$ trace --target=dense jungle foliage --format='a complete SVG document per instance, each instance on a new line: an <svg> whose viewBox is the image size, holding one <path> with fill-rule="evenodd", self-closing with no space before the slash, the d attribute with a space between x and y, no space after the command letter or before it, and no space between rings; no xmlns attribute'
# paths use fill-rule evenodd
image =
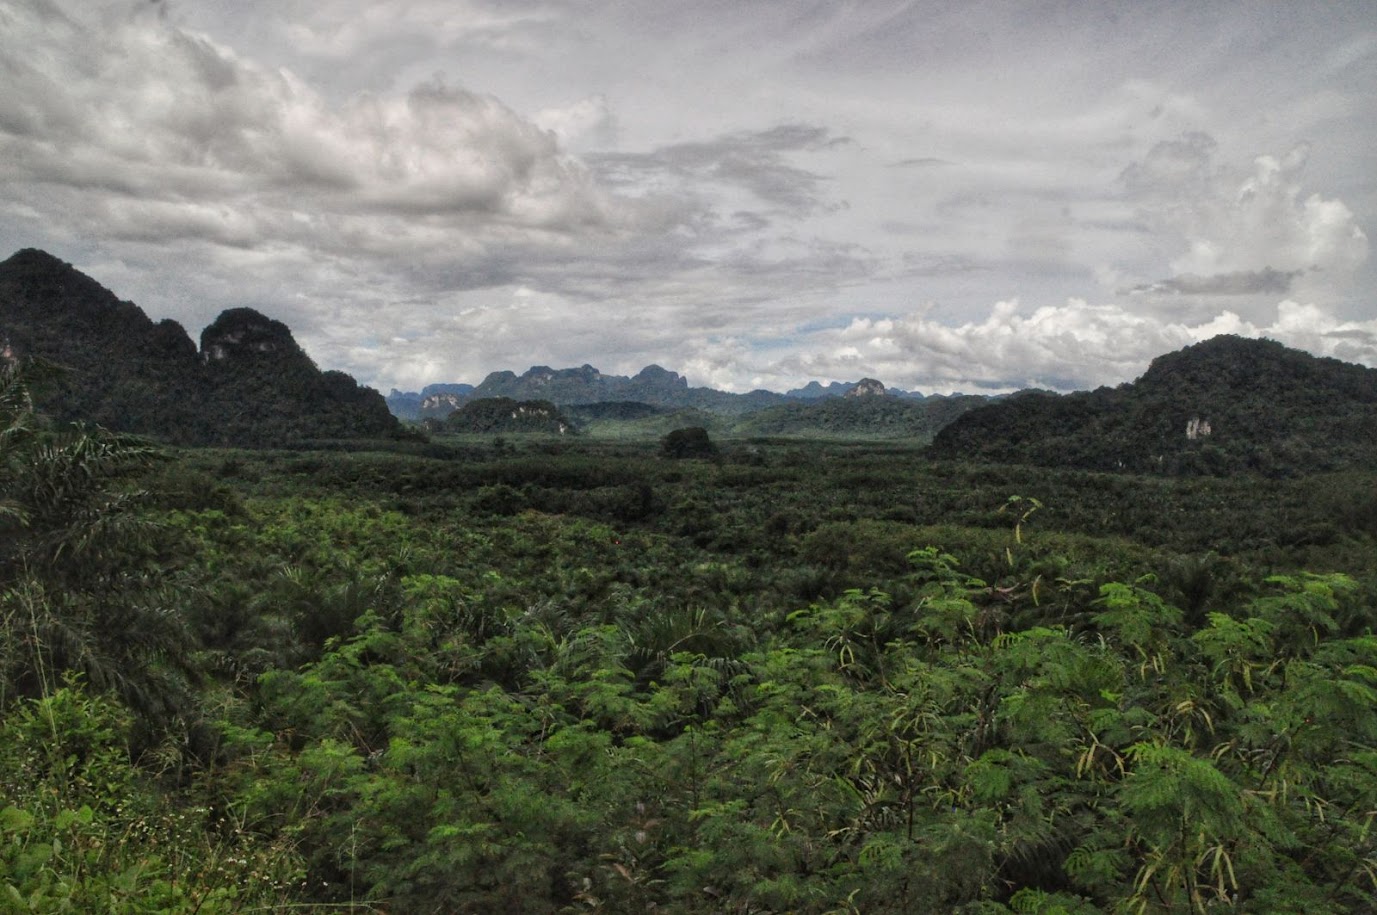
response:
<svg viewBox="0 0 1377 915"><path fill-rule="evenodd" d="M539 400L519 401L503 397L472 400L455 409L444 420L429 420L426 425L430 429L439 433L449 432L458 434L494 432L509 433L548 433L556 435L575 434L575 424L549 401Z"/></svg>
<svg viewBox="0 0 1377 915"><path fill-rule="evenodd" d="M24 368L0 367L0 907L19 912L1030 912L1371 912L1377 884L1377 547L1377 481L1372 473L1173 479L926 460L910 445L721 440L712 459L672 459L658 445L521 437L390 443L373 451L160 450L94 429L54 427L33 411Z"/></svg>

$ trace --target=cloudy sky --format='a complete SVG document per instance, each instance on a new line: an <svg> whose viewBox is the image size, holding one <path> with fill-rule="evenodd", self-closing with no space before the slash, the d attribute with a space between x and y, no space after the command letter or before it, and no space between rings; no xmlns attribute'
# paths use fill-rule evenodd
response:
<svg viewBox="0 0 1377 915"><path fill-rule="evenodd" d="M656 362L702 384L736 390L875 376L888 385L931 392L1091 387L1134 379L1153 356L1223 332L1269 337L1319 353L1377 366L1377 271L1369 238L1377 219L1377 3L1354 2L770 0L0 0L0 258L21 247L44 247L158 318L178 319L194 337L225 307L248 305L286 322L321 367L341 369L382 390L481 379L490 370L589 364L624 375Z"/></svg>

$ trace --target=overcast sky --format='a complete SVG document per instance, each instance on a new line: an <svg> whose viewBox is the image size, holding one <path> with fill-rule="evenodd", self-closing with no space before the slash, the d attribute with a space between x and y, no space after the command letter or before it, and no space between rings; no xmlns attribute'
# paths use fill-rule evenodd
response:
<svg viewBox="0 0 1377 915"><path fill-rule="evenodd" d="M1377 223L1377 2L913 2L817 0L0 0L0 254L38 246L70 262L154 317L178 319L194 337L224 308L246 304L287 323L316 362L384 390L480 379L490 370L589 364L624 375L656 362L700 384L735 390L876 377L888 385L927 392L1086 388L1134 379L1154 356L1221 332L1270 337L1318 353L1377 366L1377 272L1368 235Z"/></svg>

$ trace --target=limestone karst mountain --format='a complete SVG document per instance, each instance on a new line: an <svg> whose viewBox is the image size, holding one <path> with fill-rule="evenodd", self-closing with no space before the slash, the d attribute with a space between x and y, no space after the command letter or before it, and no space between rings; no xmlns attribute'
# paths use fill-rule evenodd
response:
<svg viewBox="0 0 1377 915"><path fill-rule="evenodd" d="M153 322L135 303L120 300L105 287L51 254L25 248L0 264L0 334L15 357L47 360L62 369L56 378L37 392L41 409L59 421L84 421L181 444L271 445L327 439L389 436L401 430L379 393L359 385L345 373L319 370L295 341L286 325L245 307L228 310L202 333L200 349L176 321Z"/></svg>
<svg viewBox="0 0 1377 915"><path fill-rule="evenodd" d="M930 451L935 457L1076 467L1092 470L1208 474L1243 472L1293 474L1356 466L1377 466L1377 369L1314 356L1273 341L1220 336L1156 358L1139 380L1116 387L1065 395L1024 392L966 414L939 432Z"/></svg>

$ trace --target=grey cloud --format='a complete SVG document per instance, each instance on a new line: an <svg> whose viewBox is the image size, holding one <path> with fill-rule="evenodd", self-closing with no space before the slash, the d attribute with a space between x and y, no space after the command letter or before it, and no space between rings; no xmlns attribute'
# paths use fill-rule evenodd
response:
<svg viewBox="0 0 1377 915"><path fill-rule="evenodd" d="M361 96L334 108L289 73L264 69L205 39L155 21L116 22L105 34L102 17L70 17L62 42L45 44L46 24L36 15L20 15L15 53L8 65L29 108L0 103L0 141L6 153L4 172L12 182L39 182L128 195L176 206L227 208L255 214L309 209L328 213L479 214L499 216L508 227L550 228L607 223L616 218L583 166L563 155L551 135L491 98L431 80L401 99Z"/></svg>
<svg viewBox="0 0 1377 915"><path fill-rule="evenodd" d="M764 130L734 135L734 139L742 145L752 145L760 148L782 152L789 151L827 149L846 145L852 142L850 138L833 136L828 129L821 126L797 123L780 125Z"/></svg>
<svg viewBox="0 0 1377 915"><path fill-rule="evenodd" d="M1191 338L1225 293L1243 325L1266 332L1281 292L1331 311L1290 310L1275 330L1335 354L1371 352L1368 321L1349 327L1331 315L1371 313L1367 298L1331 289L1373 281L1362 226L1372 220L1372 51L1358 39L1362 17L1301 5L1261 18L1225 5L1173 4L1167 12L1120 2L1106 15L1061 2L984 2L948 11L900 0L864 4L545 0L241 0L0 0L0 240L48 247L83 265L113 267L111 286L156 313L203 327L203 310L241 303L273 308L337 366L386 384L391 352L420 383L533 361L655 361L744 388L794 357L799 370L847 366L903 386L1123 380L1141 353ZM1042 304L1114 289L1150 289L1124 301L1127 311L1072 308L987 322L978 316L999 295ZM930 321L774 340L762 328L812 327L843 314L881 315L931 302ZM1311 174L1299 140L1315 143Z"/></svg>
<svg viewBox="0 0 1377 915"><path fill-rule="evenodd" d="M1290 292L1295 279L1304 274L1305 270L1279 271L1269 267L1259 271L1237 272L1202 276L1187 274L1123 290L1123 294L1173 294L1215 296L1274 294L1283 295Z"/></svg>
<svg viewBox="0 0 1377 915"><path fill-rule="evenodd" d="M724 266L738 274L773 278L776 282L787 276L796 282L804 277L838 283L870 273L878 266L862 247L855 244L812 239L791 246L797 250L783 256L773 257L765 250L749 250L740 252L725 259Z"/></svg>
<svg viewBox="0 0 1377 915"><path fill-rule="evenodd" d="M956 275L990 271L993 265L981 263L967 256L950 254L910 253L903 254L901 261L903 266L903 274L909 276L937 276Z"/></svg>
<svg viewBox="0 0 1377 915"><path fill-rule="evenodd" d="M890 168L931 168L935 167L948 166L954 164L949 160L933 157L919 157L917 158L910 158L894 162L890 164Z"/></svg>
<svg viewBox="0 0 1377 915"><path fill-rule="evenodd" d="M670 145L645 153L607 153L589 156L588 161L601 176L623 186L673 179L679 181L708 181L745 190L764 203L794 215L804 215L824 207L827 199L820 189L828 178L788 163L785 154L826 150L849 144L849 138L835 136L825 127L802 124L786 124L762 130L733 132L710 140Z"/></svg>
<svg viewBox="0 0 1377 915"><path fill-rule="evenodd" d="M730 216L735 226L744 231L753 232L763 231L771 225L771 221L758 213L746 211L737 211Z"/></svg>
<svg viewBox="0 0 1377 915"><path fill-rule="evenodd" d="M1213 186L1217 176L1213 158L1218 146L1217 141L1207 133L1197 131L1188 133L1177 139L1159 142L1152 147L1142 161L1133 163L1121 172L1120 180L1130 195L1139 197L1150 196L1163 196L1176 197L1187 195L1210 197L1215 193Z"/></svg>

